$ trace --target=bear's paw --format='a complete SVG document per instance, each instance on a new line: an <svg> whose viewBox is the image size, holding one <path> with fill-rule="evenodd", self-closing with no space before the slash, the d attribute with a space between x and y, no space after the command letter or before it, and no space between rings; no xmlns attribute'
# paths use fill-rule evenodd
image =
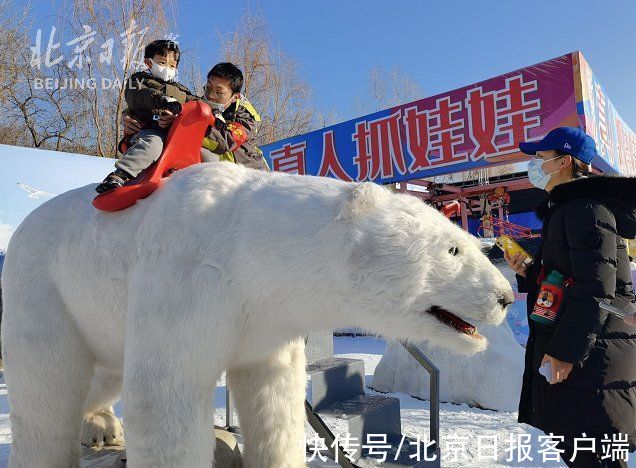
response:
<svg viewBox="0 0 636 468"><path fill-rule="evenodd" d="M82 445L90 447L115 446L120 446L124 445L123 428L121 421L112 411L104 411L90 415L87 415L84 420L81 441Z"/></svg>

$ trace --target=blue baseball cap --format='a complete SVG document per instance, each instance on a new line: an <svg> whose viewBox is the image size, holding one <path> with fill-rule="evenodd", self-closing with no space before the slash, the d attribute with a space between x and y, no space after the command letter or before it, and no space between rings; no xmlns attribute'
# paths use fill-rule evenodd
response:
<svg viewBox="0 0 636 468"><path fill-rule="evenodd" d="M595 141L581 129L573 127L559 127L550 131L542 140L534 142L519 142L519 149L524 153L530 155L535 155L537 151L558 150L562 151L585 163L589 164L597 154Z"/></svg>

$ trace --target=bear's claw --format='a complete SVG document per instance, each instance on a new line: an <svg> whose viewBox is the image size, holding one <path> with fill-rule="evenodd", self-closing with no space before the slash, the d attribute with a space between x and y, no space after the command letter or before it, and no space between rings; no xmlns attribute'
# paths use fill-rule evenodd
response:
<svg viewBox="0 0 636 468"><path fill-rule="evenodd" d="M123 427L120 420L110 411L103 411L91 415L87 415L84 420L81 441L82 445L90 447L115 446L119 446L124 445L123 431Z"/></svg>

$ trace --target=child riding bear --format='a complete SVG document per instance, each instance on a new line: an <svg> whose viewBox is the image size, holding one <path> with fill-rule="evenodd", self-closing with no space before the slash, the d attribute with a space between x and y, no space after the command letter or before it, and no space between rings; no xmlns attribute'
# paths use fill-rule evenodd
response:
<svg viewBox="0 0 636 468"><path fill-rule="evenodd" d="M124 154L115 164L116 170L110 173L102 183L95 188L100 193L119 187L135 177L160 157L171 124L182 109L182 104L199 99L210 105L216 118L214 126L209 127L202 143L201 157L203 161L226 160L265 170L269 169L260 150L254 142L260 117L251 105L240 92L243 84L243 73L231 63L219 63L210 70L202 99L197 97L186 87L175 81L180 55L178 45L172 41L163 39L151 42L144 50L144 60L147 70L135 73L126 82L125 97L128 108L125 113L129 115L134 128L140 130L134 135L125 137L118 147Z"/></svg>

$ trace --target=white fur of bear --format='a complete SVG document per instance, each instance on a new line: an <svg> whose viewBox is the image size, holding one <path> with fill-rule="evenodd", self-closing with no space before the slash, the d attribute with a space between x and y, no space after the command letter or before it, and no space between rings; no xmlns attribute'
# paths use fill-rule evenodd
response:
<svg viewBox="0 0 636 468"><path fill-rule="evenodd" d="M129 467L209 467L213 459L213 409L211 403L217 377L227 368L228 384L235 398L245 445L245 464L249 467L304 467L304 417L305 359L302 336L311 331L357 326L391 337L421 340L469 354L485 349L487 340L455 331L427 312L433 305L444 308L467 320L500 323L512 294L508 282L480 251L477 241L416 198L391 192L372 183L352 184L326 178L260 172L224 162L195 165L174 174L156 193L123 212L101 213L92 206L93 184L56 197L31 213L14 234L7 251L2 280L4 305L2 341L13 433L10 466L14 468L78 466L82 421L105 415L121 393Z"/></svg>

